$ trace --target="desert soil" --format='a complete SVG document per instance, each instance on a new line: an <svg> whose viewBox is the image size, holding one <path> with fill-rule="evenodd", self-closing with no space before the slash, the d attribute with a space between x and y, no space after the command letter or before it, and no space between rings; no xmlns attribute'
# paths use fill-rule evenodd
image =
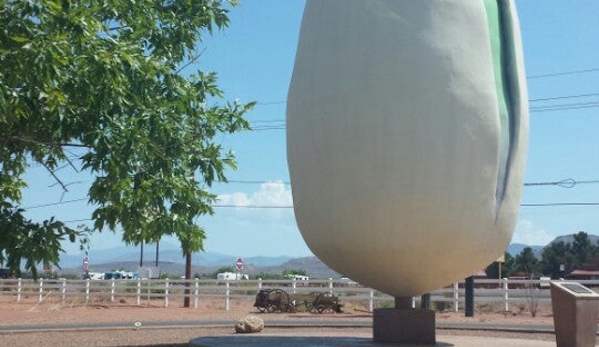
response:
<svg viewBox="0 0 599 347"><path fill-rule="evenodd" d="M323 319L371 322L372 316L370 312L352 303L346 303L343 313L314 314L305 312L291 313L260 313L254 308L252 300L231 300L229 311L225 310L223 299L202 299L197 309L182 308L182 299L175 302L172 299L167 308L162 301L144 302L139 306L122 298L115 302L97 301L87 303L81 302L61 302L48 297L40 304L35 297L26 298L21 302L17 302L14 296L0 296L0 336L0 346L26 347L114 346L179 347L187 346L189 340L196 337L234 334L234 322L248 315L256 315L265 320L264 334L291 333L309 336L316 335L371 336L371 328L268 328L269 321ZM529 311L521 305L508 312L501 312L500 306L482 305L477 307L474 317L465 317L463 312L438 312L436 318L437 322L468 322L472 323L529 325L552 324L553 320L550 307L543 305L539 306L536 317L532 317ZM50 331L14 332L10 331L10 326L27 326L35 329L47 324L66 324L123 323L131 328L95 330L83 329L72 331ZM516 333L485 331L460 331L438 329L438 335L451 334L521 338L554 341L554 334L532 333ZM154 322L182 322L190 322L231 321L231 327L221 328L188 327L182 328L149 328L143 323ZM140 327L135 326L136 322L142 323Z"/></svg>

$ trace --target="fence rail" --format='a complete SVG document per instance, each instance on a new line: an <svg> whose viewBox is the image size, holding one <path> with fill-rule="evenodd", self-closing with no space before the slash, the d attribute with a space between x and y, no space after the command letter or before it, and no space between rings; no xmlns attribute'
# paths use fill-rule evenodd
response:
<svg viewBox="0 0 599 347"><path fill-rule="evenodd" d="M377 305L394 302L392 297L350 281L341 279L317 280L227 280L223 281L211 280L173 280L169 279L151 280L142 279L124 280L94 280L40 279L36 280L16 279L0 279L0 297L14 297L17 302L21 302L24 297L37 297L37 302L43 302L48 296L57 297L63 302L74 299L79 299L87 302L98 299L114 302L126 298L135 298L136 305L158 301L167 308L170 300L179 298L188 297L193 300L193 307L198 309L199 301L205 298L221 298L224 302L224 309L229 311L231 299L254 299L260 289L281 289L291 293L308 293L333 292L344 303L350 302L361 303L371 312ZM532 300L539 302L550 301L549 282L537 280L475 280L474 303L500 303L505 311L509 311L511 304L530 304ZM449 304L456 312L464 305L465 299L464 282L458 282L430 293L430 302ZM599 287L599 280L577 281L589 287ZM420 298L413 297L413 307Z"/></svg>

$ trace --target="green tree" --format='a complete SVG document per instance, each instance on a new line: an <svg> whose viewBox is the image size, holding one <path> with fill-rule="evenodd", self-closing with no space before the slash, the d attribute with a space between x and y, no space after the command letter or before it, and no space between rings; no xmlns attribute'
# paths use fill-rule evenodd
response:
<svg viewBox="0 0 599 347"><path fill-rule="evenodd" d="M256 279L271 280L278 280L282 279L282 276L278 274L268 273L264 272L260 272L252 276L252 278Z"/></svg>
<svg viewBox="0 0 599 347"><path fill-rule="evenodd" d="M307 276L307 274L306 270L300 269L286 269L288 270L284 270L282 274L283 278L290 278L296 275L303 276Z"/></svg>
<svg viewBox="0 0 599 347"><path fill-rule="evenodd" d="M599 253L599 248L591 243L587 233L583 231L581 231L573 235L573 241L571 246L571 250L575 261L574 267L579 267L584 263L592 261Z"/></svg>
<svg viewBox="0 0 599 347"><path fill-rule="evenodd" d="M562 241L558 242L555 242L548 245L542 250L540 265L540 271L544 274L556 279L564 276L565 273L569 272L573 269L574 259L570 243L567 244ZM565 267L563 271L561 270L562 266Z"/></svg>
<svg viewBox="0 0 599 347"><path fill-rule="evenodd" d="M596 262L599 255L599 249L598 245L593 245L586 232L581 231L573 235L573 239L571 243L566 243L562 241L552 243L544 248L542 255L541 266L542 272L554 278L558 278L564 276L573 270L584 266L584 264Z"/></svg>
<svg viewBox="0 0 599 347"><path fill-rule="evenodd" d="M22 259L27 259L26 267L35 273L35 263L58 264L61 240L67 238L74 240L85 231L72 229L51 218L40 223L27 220L21 205L21 189L26 186L23 176L31 162L44 166L66 192L68 184L62 181L59 170L64 165L90 173L94 178L88 193L89 202L95 206L92 216L94 230L123 230L123 241L134 244L155 242L165 235L177 236L186 259L186 276L191 278L191 254L202 250L206 231L195 223L196 217L214 213L211 204L216 200L209 190L214 181L226 181L225 169L235 167L233 154L223 148L215 138L221 134L236 132L250 128L242 116L254 105L223 102L223 93L217 86L217 77L215 72L189 71L201 54L197 48L204 35L228 25L228 6L238 5L236 0L186 0L176 1L154 0L52 0L36 1L0 0L0 176L0 224L0 258L16 270Z"/></svg>
<svg viewBox="0 0 599 347"><path fill-rule="evenodd" d="M513 265L512 273L524 272L528 278L533 278L538 271L538 265L539 261L534 254L531 247L526 247L515 257Z"/></svg>

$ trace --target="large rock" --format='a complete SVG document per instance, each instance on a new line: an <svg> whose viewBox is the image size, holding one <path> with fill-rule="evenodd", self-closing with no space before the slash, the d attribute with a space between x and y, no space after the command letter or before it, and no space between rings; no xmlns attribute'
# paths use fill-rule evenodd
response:
<svg viewBox="0 0 599 347"><path fill-rule="evenodd" d="M262 331L264 327L264 322L261 318L251 315L241 319L236 323L235 328L236 333L254 333Z"/></svg>

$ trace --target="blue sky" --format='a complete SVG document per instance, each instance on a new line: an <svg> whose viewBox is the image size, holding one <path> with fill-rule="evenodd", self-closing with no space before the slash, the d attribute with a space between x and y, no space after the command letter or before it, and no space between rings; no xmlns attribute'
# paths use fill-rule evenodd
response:
<svg viewBox="0 0 599 347"><path fill-rule="evenodd" d="M228 100L257 101L259 105L247 116L255 130L244 134L222 137L222 146L235 150L239 170L227 174L232 183L214 186L213 192L221 197L219 205L240 207L217 207L215 216L201 217L198 221L208 232L204 250L245 257L259 255L276 256L280 255L299 256L312 255L304 243L294 220L285 149L285 102L293 65L304 0L245 0L240 7L232 8L230 28L205 39L197 49L205 51L195 65L186 70L218 71L220 84ZM531 112L530 145L525 183L554 182L570 179L580 182L570 189L554 185L528 186L523 188L522 204L575 203L599 203L599 75L598 23L599 0L517 0L523 37ZM92 209L85 200L91 176L64 170L60 172L62 181L72 183L64 194L44 169L34 165L28 174L30 188L25 191L23 206L28 207L62 202L61 204L29 209L29 215L35 219L47 218L53 215L65 221L90 219ZM581 230L599 235L599 206L522 206L513 241L536 245L546 244L556 236ZM92 251L120 245L120 233L105 232L93 235L91 242ZM162 247L176 247L176 240L165 240ZM77 246L64 244L68 252L77 252ZM283 208L254 208L263 206ZM91 223L83 221L69 224Z"/></svg>

